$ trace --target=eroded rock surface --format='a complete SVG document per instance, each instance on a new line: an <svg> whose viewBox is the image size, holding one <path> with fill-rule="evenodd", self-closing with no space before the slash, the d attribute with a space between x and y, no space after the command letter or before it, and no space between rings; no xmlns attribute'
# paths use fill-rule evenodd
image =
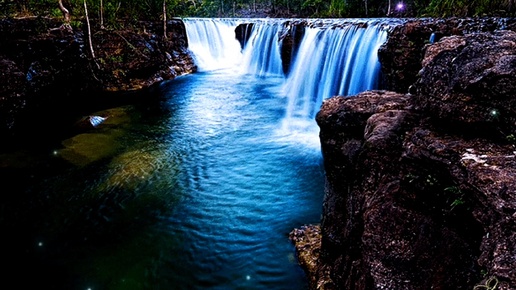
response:
<svg viewBox="0 0 516 290"><path fill-rule="evenodd" d="M409 88L418 78L418 73L422 67L422 59L425 54L425 50L432 42L437 42L443 37L455 35L462 36L466 34L486 32L492 32L498 30L515 30L516 24L516 18L496 18L487 17L483 18L446 18L442 19L436 18L409 19L402 25L395 25L390 32L387 40L380 48L378 52L384 78L384 88L388 90L404 93L408 92Z"/></svg>
<svg viewBox="0 0 516 290"><path fill-rule="evenodd" d="M314 289L472 289L477 285L496 284L498 289L516 289L516 151L514 134L516 127L514 97L516 93L514 82L516 70L514 31L497 31L492 33L475 33L445 37L425 49L421 72L410 94L381 91L365 92L352 97L333 97L324 102L317 116L326 172L326 182L321 229L321 247L309 251L319 253L318 264L307 269Z"/></svg>

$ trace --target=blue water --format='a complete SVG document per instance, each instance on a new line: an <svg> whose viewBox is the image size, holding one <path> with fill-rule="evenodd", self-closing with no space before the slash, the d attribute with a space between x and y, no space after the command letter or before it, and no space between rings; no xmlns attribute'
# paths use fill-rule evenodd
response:
<svg viewBox="0 0 516 290"><path fill-rule="evenodd" d="M324 178L317 128L314 121L285 127L285 117L288 98L282 95L283 78L258 78L228 69L197 73L176 78L141 94L139 103L92 113L107 117L104 123L90 130L82 131L43 148L35 142L34 146L0 154L0 171L5 187L0 201L3 263L8 269L5 282L15 282L16 288L58 289L307 289L307 280L295 257L294 248L287 235L294 228L306 223L320 222L322 206ZM295 131L286 128L303 128Z"/></svg>

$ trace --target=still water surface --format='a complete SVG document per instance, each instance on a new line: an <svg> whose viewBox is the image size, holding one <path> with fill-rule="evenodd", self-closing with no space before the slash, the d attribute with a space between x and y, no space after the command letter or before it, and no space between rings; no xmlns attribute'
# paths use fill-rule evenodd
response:
<svg viewBox="0 0 516 290"><path fill-rule="evenodd" d="M324 175L318 137L318 130L314 121L284 121L288 101L282 90L283 78L258 78L227 69L182 76L144 93L139 103L95 113L109 118L95 129L81 131L49 146L34 146L0 155L0 167L4 188L1 199L2 250L6 279L19 286L13 288L53 289L307 289L307 281L296 260L293 245L288 239L288 232L302 224L319 222L322 206Z"/></svg>

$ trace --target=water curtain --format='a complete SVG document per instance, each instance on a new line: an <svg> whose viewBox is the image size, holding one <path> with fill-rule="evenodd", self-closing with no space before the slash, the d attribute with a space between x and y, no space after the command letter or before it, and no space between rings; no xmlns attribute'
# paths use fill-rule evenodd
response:
<svg viewBox="0 0 516 290"><path fill-rule="evenodd" d="M323 100L335 95L349 96L367 90L380 88L380 66L377 54L379 47L385 42L387 34L386 30L382 28L381 23L376 21L365 22L357 19L339 27L307 27L296 57L293 61L291 72L285 82L284 90L289 99L287 111L287 117L306 118L313 118L318 110Z"/></svg>
<svg viewBox="0 0 516 290"><path fill-rule="evenodd" d="M260 77L273 76L284 77L284 94L288 99L286 111L286 119L313 119L323 100L336 95L350 96L363 91L380 88L380 66L377 54L379 47L385 42L389 25L396 22L389 19L338 19L316 20L268 19L233 19L185 18L190 49L200 70L206 70L233 67L238 69L241 73ZM305 27L301 41L290 61L288 75L283 72L281 50L283 43L278 35L293 27L296 21ZM243 49L235 34L235 28L242 23L252 23L252 32Z"/></svg>
<svg viewBox="0 0 516 290"><path fill-rule="evenodd" d="M234 19L198 18L183 18L185 25L187 34L189 51L191 51L199 71L209 71L213 70L237 67L241 62L242 54L240 44L235 37L235 29L239 22L238 20Z"/></svg>

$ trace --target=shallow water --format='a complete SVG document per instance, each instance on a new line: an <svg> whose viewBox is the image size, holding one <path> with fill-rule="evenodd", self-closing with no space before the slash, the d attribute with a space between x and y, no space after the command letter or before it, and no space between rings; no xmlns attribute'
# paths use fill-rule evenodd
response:
<svg viewBox="0 0 516 290"><path fill-rule="evenodd" d="M141 94L142 102L97 113L110 116L95 129L82 132L52 146L38 146L37 142L28 148L0 155L0 167L4 189L1 198L2 251L7 280L21 287L27 286L48 289L307 289L307 281L295 258L294 248L288 237L289 231L303 224L320 222L324 179L316 121L305 120L301 122L283 119L288 100L282 93L283 78L259 78L229 70L219 70L182 76Z"/></svg>

